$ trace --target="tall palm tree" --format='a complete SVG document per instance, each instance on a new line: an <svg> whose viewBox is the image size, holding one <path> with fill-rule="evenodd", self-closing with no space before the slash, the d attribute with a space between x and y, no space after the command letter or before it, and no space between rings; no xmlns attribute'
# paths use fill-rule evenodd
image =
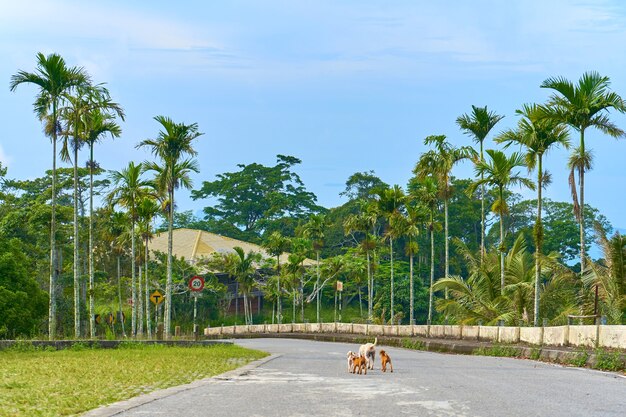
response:
<svg viewBox="0 0 626 417"><path fill-rule="evenodd" d="M59 110L66 122L65 137L61 154L63 160L73 161L74 175L74 275L75 321L75 331L76 337L80 337L79 278L79 235L78 204L79 200L78 189L78 151L85 144L90 144L91 158L88 164L90 168L90 217L93 213L93 143L106 133L110 133L113 137L121 135L121 128L111 120L114 113L123 119L124 113L120 106L111 100L108 90L102 85L87 85L76 87L74 94L64 94L67 105ZM90 336L95 338L95 318L93 288L93 262L92 258L93 240L92 235L93 231L92 222L90 218L89 235L89 277L90 299ZM70 136L73 153L73 158L69 152ZM105 121L105 117L110 119Z"/></svg>
<svg viewBox="0 0 626 417"><path fill-rule="evenodd" d="M198 167L194 160L188 159L181 162L181 158L187 155L192 157L198 154L191 143L197 138L203 134L198 131L198 125L194 123L189 125L173 122L170 118L163 116L158 116L154 118L162 127L155 139L147 139L139 143L138 147L149 147L153 155L161 159L162 164L161 169L163 173L160 179L160 184L167 192L169 202L168 223L168 240L167 273L164 319L165 337L169 338L171 325L172 267L173 233L173 222L175 206L174 191L180 186L190 185L190 181L182 182L181 177L177 175L182 172L199 171Z"/></svg>
<svg viewBox="0 0 626 417"><path fill-rule="evenodd" d="M393 187L376 190L378 212L387 220L387 227L385 235L389 242L390 254L390 323L394 324L394 277L393 254L393 240L401 235L402 225L402 212L405 202L405 196L404 192L400 186L394 185Z"/></svg>
<svg viewBox="0 0 626 417"><path fill-rule="evenodd" d="M456 122L460 129L466 134L472 137L473 141L479 144L480 148L480 161L484 162L484 141L491 130L504 116L498 115L492 111L488 111L487 106L483 107L477 107L473 105L471 114L464 114L458 117ZM481 186L481 262L485 252L485 193L484 186Z"/></svg>
<svg viewBox="0 0 626 417"><path fill-rule="evenodd" d="M427 227L429 231L431 251L430 258L430 272L429 295L429 308L427 322L429 325L432 319L433 303L434 267L434 261L435 257L434 250L434 232L438 225L435 220L435 214L439 200L440 193L437 178L430 176L421 179L417 178L413 179L409 185L412 197L428 211L428 216Z"/></svg>
<svg viewBox="0 0 626 417"><path fill-rule="evenodd" d="M137 203L137 214L142 237L144 244L144 271L145 295L144 293L145 305L146 328L148 338L152 338L151 329L151 318L149 312L149 279L148 275L149 267L149 243L153 236L152 229L152 221L160 211L160 207L156 200L153 196L145 196Z"/></svg>
<svg viewBox="0 0 626 417"><path fill-rule="evenodd" d="M56 296L55 292L57 272L56 261L56 156L56 150L58 130L58 109L64 94L89 81L89 77L83 68L67 66L64 59L57 54L44 55L38 52L36 71L32 73L21 70L11 77L10 90L15 91L18 85L26 83L36 85L39 89L39 93L34 104L36 115L43 121L47 121L47 115L52 116L49 120L52 127L50 131L52 140L52 156L51 221L50 243L49 316L48 330L50 339L53 340L56 336Z"/></svg>
<svg viewBox="0 0 626 417"><path fill-rule="evenodd" d="M326 218L324 214L312 214L309 219L308 222L304 224L302 231L303 237L310 239L313 247L316 253L316 287L315 287L317 295L316 313L317 323L320 323L321 317L320 315L321 311L321 301L322 293L320 289L320 252L324 245L324 237Z"/></svg>
<svg viewBox="0 0 626 417"><path fill-rule="evenodd" d="M277 294L277 320L278 324L282 324L281 288L280 279L280 256L289 249L290 244L290 240L279 232L276 231L271 234L263 245L269 254L276 257Z"/></svg>
<svg viewBox="0 0 626 417"><path fill-rule="evenodd" d="M428 151L421 156L415 167L414 172L418 177L423 178L429 175L433 175L437 177L444 204L444 224L445 260L445 277L449 277L449 247L448 224L448 202L451 192L450 179L452 169L459 161L473 157L475 153L472 148L466 147L456 148L446 141L446 135L438 135L434 136L428 136L424 141L424 145L434 145L435 149Z"/></svg>
<svg viewBox="0 0 626 417"><path fill-rule="evenodd" d="M514 172L515 168L520 167L526 167L524 154L515 152L507 157L502 151L489 149L486 152L489 158L484 161L477 161L476 166L476 172L481 178L471 184L467 192L471 194L476 191L477 188L485 184L497 187L498 191L498 198L494 203L491 210L498 214L500 219L500 242L499 247L501 262L501 292L504 293L505 281L504 258L506 250L504 239L504 216L508 211L508 207L505 199L504 190L514 185L522 185L534 190L534 183L527 178L520 176L518 172Z"/></svg>
<svg viewBox="0 0 626 417"><path fill-rule="evenodd" d="M543 156L552 148L560 145L569 148L569 140L566 128L561 124L553 119L546 118L545 113L541 107L535 104L521 106L523 107L515 112L522 117L519 121L516 130L510 129L505 131L496 138L497 143L505 143L507 147L512 144L523 146L526 150L526 163L529 170L537 168L537 214L534 234L536 250L535 257L535 285L534 308L534 326L538 326L539 322L540 281L541 277L541 258L543 238L542 211L542 191L549 174L543 170Z"/></svg>
<svg viewBox="0 0 626 417"><path fill-rule="evenodd" d="M131 295L132 303L131 334L135 337L137 326L137 300L136 263L136 226L138 218L137 207L138 203L148 194L148 189L150 182L140 178L144 168L141 163L136 165L132 160L127 167L119 171L111 171L109 177L114 188L107 196L107 201L113 206L118 205L124 207L128 211L131 222Z"/></svg>
<svg viewBox="0 0 626 417"><path fill-rule="evenodd" d="M92 338L95 337L95 316L94 293L93 229L93 194L94 196L93 181L94 171L97 167L97 163L94 160L94 145L108 135L113 139L121 136L121 129L115 120L115 115L123 121L125 116L122 108L116 103L112 102L107 90L103 88L101 91L102 94L97 106L86 115L85 126L85 135L84 139L89 147L89 159L88 164L90 177L89 184L89 246L88 250L89 266L89 285L90 333Z"/></svg>
<svg viewBox="0 0 626 417"><path fill-rule="evenodd" d="M405 251L409 258L410 290L410 315L409 320L410 324L414 324L414 256L418 253L419 249L417 238L419 235L419 228L424 222L424 206L406 204L406 215L404 227L402 233L408 240L405 247Z"/></svg>
<svg viewBox="0 0 626 417"><path fill-rule="evenodd" d="M602 76L594 71L584 73L576 85L562 77L547 78L540 87L555 90L549 101L547 109L549 117L572 128L580 133L580 139L579 146L574 149L569 161L570 169L569 183L574 205L574 213L579 223L580 235L580 249L581 277L585 272L584 202L584 182L585 172L591 169L592 163L592 156L585 146L585 132L588 127L595 127L604 133L616 138L624 136L624 131L616 126L609 118L608 113L612 108L622 113L626 111L626 103L619 95L609 90L610 84L610 77ZM575 174L577 170L579 178L579 189L577 193Z"/></svg>

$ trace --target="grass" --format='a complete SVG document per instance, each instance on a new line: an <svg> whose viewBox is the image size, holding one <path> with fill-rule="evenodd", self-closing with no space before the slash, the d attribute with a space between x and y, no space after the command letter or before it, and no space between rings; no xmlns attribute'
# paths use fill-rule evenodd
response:
<svg viewBox="0 0 626 417"><path fill-rule="evenodd" d="M232 345L221 345L186 347L170 347L158 345L142 345L130 343L115 349L95 349L80 345L61 351L38 350L25 345L0 352L0 416L64 416L75 415L94 408L156 390L186 383L223 373L265 356L263 352L255 351Z"/></svg>
<svg viewBox="0 0 626 417"><path fill-rule="evenodd" d="M474 350L473 354L483 356L506 357L519 357L519 350L512 346L494 345L490 347L480 347Z"/></svg>

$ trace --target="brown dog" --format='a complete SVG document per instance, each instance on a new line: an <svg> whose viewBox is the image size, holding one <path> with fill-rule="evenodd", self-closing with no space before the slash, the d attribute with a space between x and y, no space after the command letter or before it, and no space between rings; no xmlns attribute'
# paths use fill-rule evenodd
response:
<svg viewBox="0 0 626 417"><path fill-rule="evenodd" d="M363 372L366 376L367 374L367 361L366 357L360 356L356 356L353 360L353 364L352 373L358 373L359 375Z"/></svg>
<svg viewBox="0 0 626 417"><path fill-rule="evenodd" d="M386 372L387 363L390 367L390 372L393 372L393 366L391 360L389 356L384 350L380 350L379 355L380 353L382 370L384 372Z"/></svg>

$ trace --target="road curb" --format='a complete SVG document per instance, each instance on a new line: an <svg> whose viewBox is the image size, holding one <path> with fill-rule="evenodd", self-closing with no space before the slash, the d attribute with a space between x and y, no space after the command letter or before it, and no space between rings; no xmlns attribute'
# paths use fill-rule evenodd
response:
<svg viewBox="0 0 626 417"><path fill-rule="evenodd" d="M264 364L281 356L280 354L274 354L249 363L239 368L211 377L191 382L192 383L172 387L155 391L115 403L104 406L94 409L82 414L83 417L108 417L115 416L137 407L186 391L204 386L209 385L217 381L229 380L246 374L252 370Z"/></svg>

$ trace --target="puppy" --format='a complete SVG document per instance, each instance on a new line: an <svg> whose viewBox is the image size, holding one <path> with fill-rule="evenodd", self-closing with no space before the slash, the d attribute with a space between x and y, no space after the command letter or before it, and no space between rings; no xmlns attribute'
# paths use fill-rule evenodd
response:
<svg viewBox="0 0 626 417"><path fill-rule="evenodd" d="M367 364L368 364L368 368L373 370L374 368L375 352L375 348L377 344L377 338L375 338L375 343L367 343L360 346L359 351L359 356L366 358Z"/></svg>
<svg viewBox="0 0 626 417"><path fill-rule="evenodd" d="M366 376L367 374L367 360L365 357L361 356L356 356L353 360L353 364L352 373L362 374L363 372Z"/></svg>
<svg viewBox="0 0 626 417"><path fill-rule="evenodd" d="M380 350L379 355L380 353L381 361L382 371L386 373L387 364L388 364L390 368L390 372L393 372L393 366L391 360L389 356L384 350Z"/></svg>
<svg viewBox="0 0 626 417"><path fill-rule="evenodd" d="M358 356L357 355L355 352L349 351L347 353L347 359L348 365L347 369L349 373L350 372L352 371L354 359Z"/></svg>

